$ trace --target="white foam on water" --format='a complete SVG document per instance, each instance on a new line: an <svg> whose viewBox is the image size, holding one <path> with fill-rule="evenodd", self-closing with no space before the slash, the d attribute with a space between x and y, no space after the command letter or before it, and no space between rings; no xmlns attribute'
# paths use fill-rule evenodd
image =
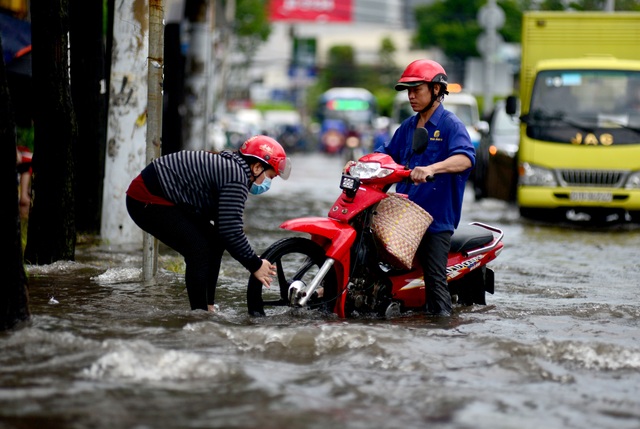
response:
<svg viewBox="0 0 640 429"><path fill-rule="evenodd" d="M619 370L635 370L640 369L640 350L625 348L615 345L599 343L555 342L548 342L540 346L543 353L554 360L562 362L572 363L590 370L600 370L604 371Z"/></svg>
<svg viewBox="0 0 640 429"><path fill-rule="evenodd" d="M111 268L103 273L97 276L91 277L91 280L96 282L100 284L109 284L125 282L132 281L139 281L142 277L142 268Z"/></svg>
<svg viewBox="0 0 640 429"><path fill-rule="evenodd" d="M167 350L153 346L149 343L141 341L105 341L102 346L107 350L105 354L87 368L82 371L82 376L92 379L103 380L127 380L135 382L174 380L198 380L204 378L215 378L232 372L231 368L223 361L195 353L178 350Z"/></svg>

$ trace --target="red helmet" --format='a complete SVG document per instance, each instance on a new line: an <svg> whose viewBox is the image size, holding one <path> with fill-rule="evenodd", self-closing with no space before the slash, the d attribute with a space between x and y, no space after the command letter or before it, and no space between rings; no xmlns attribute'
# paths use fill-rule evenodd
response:
<svg viewBox="0 0 640 429"><path fill-rule="evenodd" d="M414 61L407 66L401 77L395 86L395 90L399 91L428 82L443 84L445 92L447 85L447 77L444 68L438 63L431 60L422 59Z"/></svg>
<svg viewBox="0 0 640 429"><path fill-rule="evenodd" d="M250 138L243 143L239 150L244 156L251 156L272 167L282 179L287 180L290 174L291 163L282 146L274 139L268 136L262 135L258 135Z"/></svg>

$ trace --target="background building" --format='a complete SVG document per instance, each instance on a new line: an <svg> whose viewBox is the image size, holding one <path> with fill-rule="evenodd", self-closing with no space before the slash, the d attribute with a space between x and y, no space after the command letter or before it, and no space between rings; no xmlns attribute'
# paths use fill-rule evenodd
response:
<svg viewBox="0 0 640 429"><path fill-rule="evenodd" d="M431 4L434 0L344 0L336 1L316 0L317 10L324 4L329 12L325 14L319 13L314 16L308 13L314 0L301 1L271 0L271 6L291 7L289 14L272 15L272 33L267 42L259 49L249 73L251 99L256 102L274 100L296 88L303 87L315 81L314 69L325 66L329 49L336 45L349 45L354 48L357 64L374 64L379 61L378 51L384 38L391 39L395 47L394 62L400 68L418 58L430 58L443 63L448 72L451 81L461 82L468 91L479 95L483 93L484 82L481 58L470 59L465 67L469 72L464 75L453 67L447 67L447 60L438 49L414 50L411 46L416 26L414 10L416 6ZM496 67L495 95L508 95L513 91L513 67ZM312 41L313 52L309 52L310 58L303 66L292 70L291 66L294 53L294 39ZM346 19L344 15L336 17L330 16L331 11L338 13L345 12L345 7L350 13ZM504 56L514 56L513 47L508 48Z"/></svg>
<svg viewBox="0 0 640 429"><path fill-rule="evenodd" d="M317 0L317 4L332 4L334 12L338 13L346 7L349 11L349 15L336 18L319 13L315 16L304 14L306 6L313 2L298 2L300 8L286 16L271 14L272 22L272 32L270 37L258 52L250 73L252 84L252 98L262 101L273 97L280 93L287 92L293 87L299 87L313 82L315 69L326 65L328 49L336 45L349 45L354 47L357 64L372 64L378 61L378 51L384 38L391 39L396 48L395 62L400 65L419 57L427 55L426 51L410 51L411 39L415 25L413 18L413 4L433 2L433 0L346 0L332 2ZM294 39L312 41L311 59L300 68L291 69L294 52ZM295 2L275 0L271 2L272 8L278 5L282 7L287 3L295 6Z"/></svg>

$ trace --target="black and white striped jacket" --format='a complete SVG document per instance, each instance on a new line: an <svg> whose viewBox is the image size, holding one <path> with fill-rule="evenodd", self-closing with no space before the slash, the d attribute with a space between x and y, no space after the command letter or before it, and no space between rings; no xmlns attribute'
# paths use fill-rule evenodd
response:
<svg viewBox="0 0 640 429"><path fill-rule="evenodd" d="M243 215L250 185L251 172L248 163L236 152L228 152L215 153L204 151L181 151L157 158L153 162L160 185L167 199L179 206L203 215L217 227L226 250L252 273L261 267L261 260L251 247L244 231Z"/></svg>

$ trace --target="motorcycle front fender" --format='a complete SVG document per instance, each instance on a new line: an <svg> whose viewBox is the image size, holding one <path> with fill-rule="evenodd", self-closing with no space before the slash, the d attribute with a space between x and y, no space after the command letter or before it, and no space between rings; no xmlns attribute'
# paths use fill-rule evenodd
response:
<svg viewBox="0 0 640 429"><path fill-rule="evenodd" d="M354 228L349 225L329 218L319 217L307 217L288 220L282 223L280 227L287 230L306 233L310 234L312 240L324 248L327 256L341 263L344 263L345 267L349 267L350 249L354 242L356 237L356 232Z"/></svg>

